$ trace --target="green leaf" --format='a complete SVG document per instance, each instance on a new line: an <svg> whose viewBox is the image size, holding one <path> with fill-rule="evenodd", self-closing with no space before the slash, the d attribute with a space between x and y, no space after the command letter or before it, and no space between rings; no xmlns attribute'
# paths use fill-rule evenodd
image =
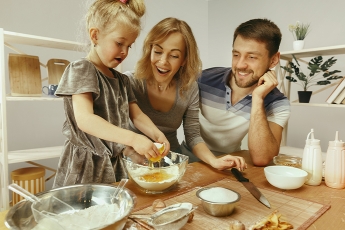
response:
<svg viewBox="0 0 345 230"><path fill-rule="evenodd" d="M307 82L307 78L305 74L302 72L300 72L297 76L297 78L301 81Z"/></svg>
<svg viewBox="0 0 345 230"><path fill-rule="evenodd" d="M322 64L323 58L322 56L318 56L316 57L311 60L310 61L308 65L310 66L311 65L315 65L320 66L321 62Z"/></svg>
<svg viewBox="0 0 345 230"><path fill-rule="evenodd" d="M329 77L327 76L333 75L337 73L338 73L342 72L338 70L332 70L334 71L326 72L322 75L325 77Z"/></svg>
<svg viewBox="0 0 345 230"><path fill-rule="evenodd" d="M286 76L287 77L285 78L291 82L296 82L298 81L294 78L290 76Z"/></svg>
<svg viewBox="0 0 345 230"><path fill-rule="evenodd" d="M332 66L336 63L337 59L332 59L335 57L332 57L330 58L323 63L320 68L321 68L322 71L326 71Z"/></svg>
<svg viewBox="0 0 345 230"><path fill-rule="evenodd" d="M288 73L292 74L295 72L289 67L285 66L281 66L281 68L288 72Z"/></svg>
<svg viewBox="0 0 345 230"><path fill-rule="evenodd" d="M343 78L344 77L336 75L334 76L328 77L327 80L335 80Z"/></svg>
<svg viewBox="0 0 345 230"><path fill-rule="evenodd" d="M321 70L318 64L312 64L310 61L307 68L311 71L310 72L309 76L311 76L311 77L315 75L315 74L320 72Z"/></svg>
<svg viewBox="0 0 345 230"><path fill-rule="evenodd" d="M331 82L326 80L324 81L319 81L318 80L317 85L327 85L331 83Z"/></svg>

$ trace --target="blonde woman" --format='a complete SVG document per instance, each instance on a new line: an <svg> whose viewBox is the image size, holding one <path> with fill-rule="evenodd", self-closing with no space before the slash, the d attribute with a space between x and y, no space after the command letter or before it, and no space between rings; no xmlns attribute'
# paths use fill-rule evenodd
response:
<svg viewBox="0 0 345 230"><path fill-rule="evenodd" d="M165 18L153 27L149 32L144 42L142 56L138 62L134 72L125 72L130 78L134 94L136 96L138 105L141 109L155 124L165 135L170 143L170 149L173 151L183 153L177 138L177 129L183 124L186 145L193 151L193 154L203 161L220 170L233 167L244 169L246 166L243 158L228 155L217 159L207 147L200 135L198 112L199 112L199 92L198 85L196 81L201 72L201 62L199 55L197 44L191 29L186 22L175 18ZM140 133L132 124L130 129Z"/></svg>

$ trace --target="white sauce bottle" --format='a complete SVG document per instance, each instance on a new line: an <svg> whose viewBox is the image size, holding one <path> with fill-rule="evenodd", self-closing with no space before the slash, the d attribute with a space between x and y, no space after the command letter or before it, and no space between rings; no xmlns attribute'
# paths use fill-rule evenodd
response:
<svg viewBox="0 0 345 230"><path fill-rule="evenodd" d="M311 131L307 136L306 143L303 154L302 163L302 169L306 171L308 174L307 180L306 180L305 184L310 185L320 185L322 180L322 154L320 144L320 140L314 138L314 131L312 128Z"/></svg>
<svg viewBox="0 0 345 230"><path fill-rule="evenodd" d="M338 131L336 131L335 140L333 141L329 141L329 144L326 157L325 168L325 182L327 186L332 188L341 189L345 188L345 143L342 141L338 139Z"/></svg>

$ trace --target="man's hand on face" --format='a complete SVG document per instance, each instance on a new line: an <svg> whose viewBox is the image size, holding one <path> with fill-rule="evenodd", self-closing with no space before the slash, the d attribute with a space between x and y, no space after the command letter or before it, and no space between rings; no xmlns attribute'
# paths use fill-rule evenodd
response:
<svg viewBox="0 0 345 230"><path fill-rule="evenodd" d="M268 93L274 89L278 84L277 78L274 70L268 70L263 76L259 78L257 85L252 94L253 97L258 97L262 99L264 99Z"/></svg>

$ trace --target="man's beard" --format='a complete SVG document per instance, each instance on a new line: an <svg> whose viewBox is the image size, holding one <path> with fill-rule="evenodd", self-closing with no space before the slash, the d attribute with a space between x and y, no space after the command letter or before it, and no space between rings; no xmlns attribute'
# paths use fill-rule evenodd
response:
<svg viewBox="0 0 345 230"><path fill-rule="evenodd" d="M236 69L234 76L233 74L235 81L236 85L241 88L249 88L257 84L258 81L253 74L253 71L251 70L246 70ZM238 75L238 72L245 72L246 74L251 73L252 75L249 80L245 82L243 81L238 81L235 74L237 73Z"/></svg>

